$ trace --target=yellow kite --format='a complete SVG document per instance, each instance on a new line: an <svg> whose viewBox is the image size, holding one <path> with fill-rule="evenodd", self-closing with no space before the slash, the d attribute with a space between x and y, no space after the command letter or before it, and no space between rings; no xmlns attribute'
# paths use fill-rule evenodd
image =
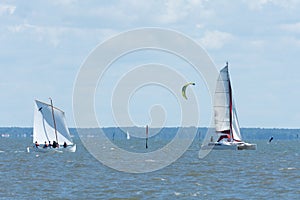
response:
<svg viewBox="0 0 300 200"><path fill-rule="evenodd" d="M191 82L190 82L186 84L182 87L182 96L186 99L187 99L186 92L186 88L190 85L195 85L195 83Z"/></svg>

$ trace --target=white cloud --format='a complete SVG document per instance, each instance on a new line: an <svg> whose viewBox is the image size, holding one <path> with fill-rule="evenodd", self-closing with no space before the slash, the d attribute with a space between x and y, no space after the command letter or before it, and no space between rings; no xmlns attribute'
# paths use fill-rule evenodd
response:
<svg viewBox="0 0 300 200"><path fill-rule="evenodd" d="M290 24L284 24L280 25L280 28L283 30L290 32L296 33L300 33L300 22L296 23Z"/></svg>
<svg viewBox="0 0 300 200"><path fill-rule="evenodd" d="M295 46L300 47L300 40L299 38L291 37L283 37L280 42L283 44L290 46L290 47Z"/></svg>
<svg viewBox="0 0 300 200"><path fill-rule="evenodd" d="M17 6L9 5L0 5L0 15L4 15L6 14L10 15L14 14L16 7Z"/></svg>
<svg viewBox="0 0 300 200"><path fill-rule="evenodd" d="M175 1L171 0L166 0L163 7L162 13L159 17L159 20L164 23L175 23L186 18L196 11L197 10L200 14L203 9L203 0L179 0Z"/></svg>
<svg viewBox="0 0 300 200"><path fill-rule="evenodd" d="M251 10L259 10L263 8L263 6L267 4L270 0L249 0L251 1L247 0L244 0L244 2L248 5Z"/></svg>
<svg viewBox="0 0 300 200"><path fill-rule="evenodd" d="M210 15L210 11L208 8L204 8L203 3L206 0L180 0L172 1L174 0L151 1L125 0L123 0L113 6L107 5L100 7L96 7L96 10L110 10L106 15L110 18L118 18L121 22L124 18L129 19L133 22L137 23L141 22L145 23L146 22L154 23L155 25L164 24L162 25L171 24L175 24L179 22L187 19L193 16L193 21L200 17Z"/></svg>
<svg viewBox="0 0 300 200"><path fill-rule="evenodd" d="M55 5L68 6L77 2L77 0L51 0L51 3L55 4Z"/></svg>
<svg viewBox="0 0 300 200"><path fill-rule="evenodd" d="M200 44L202 44L205 48L210 49L219 49L223 47L226 43L230 41L234 38L232 34L224 32L218 31L207 31L203 34L205 35L200 39Z"/></svg>
<svg viewBox="0 0 300 200"><path fill-rule="evenodd" d="M25 31L26 29L35 28L35 26L25 23L25 24L14 25L12 26L8 26L8 28L7 28L10 32L17 33Z"/></svg>
<svg viewBox="0 0 300 200"><path fill-rule="evenodd" d="M264 47L265 47L266 43L266 41L262 40L252 40L254 41L250 41L250 45L256 48L260 49Z"/></svg>
<svg viewBox="0 0 300 200"><path fill-rule="evenodd" d="M109 29L104 29L106 28L100 29L90 29L70 27L54 26L39 26L26 23L17 25L11 26L10 25L7 29L11 32L17 34L19 33L23 35L23 34L27 34L33 36L36 40L50 44L55 47L59 46L60 43L67 38L71 39L70 40L78 38L93 38L97 40L103 40L117 33L116 31Z"/></svg>
<svg viewBox="0 0 300 200"><path fill-rule="evenodd" d="M52 45L57 46L58 46L59 42L58 36L65 31L65 28L51 27L38 26L26 23L22 24L11 26L8 27L8 30L14 33L21 33L23 34L28 32L29 33L34 34L39 41L46 41L51 43Z"/></svg>
<svg viewBox="0 0 300 200"><path fill-rule="evenodd" d="M269 0L269 2L276 6L277 6L288 9L298 9L296 8L300 5L300 1L298 0L283 0L285 1L279 0Z"/></svg>
<svg viewBox="0 0 300 200"><path fill-rule="evenodd" d="M285 1L279 0L244 0L244 4L245 2L249 7L252 10L260 10L264 8L265 6L270 5L278 6L279 7L289 9L294 9L298 6L300 5L300 1L298 0L283 0Z"/></svg>
<svg viewBox="0 0 300 200"><path fill-rule="evenodd" d="M185 3L184 1L175 1L169 0L165 2L165 11L167 11L160 16L162 22L167 23L172 23L176 22L181 19L185 18L188 14L189 8Z"/></svg>
<svg viewBox="0 0 300 200"><path fill-rule="evenodd" d="M197 25L196 23L196 28L201 29L205 27L205 25L203 24L198 23Z"/></svg>

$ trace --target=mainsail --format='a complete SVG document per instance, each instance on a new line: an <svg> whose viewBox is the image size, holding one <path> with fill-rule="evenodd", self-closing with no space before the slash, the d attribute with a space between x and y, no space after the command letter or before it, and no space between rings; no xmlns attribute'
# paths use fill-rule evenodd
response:
<svg viewBox="0 0 300 200"><path fill-rule="evenodd" d="M34 116L33 139L33 143L37 142L36 141L40 144L44 144L45 140L48 143L50 140L51 142L55 141L62 145L63 145L65 141L67 145L73 145L68 128L67 128L65 116L63 111L57 108L53 107L49 104L41 102L42 101L35 100L34 112Z"/></svg>
<svg viewBox="0 0 300 200"><path fill-rule="evenodd" d="M230 138L236 141L240 141L242 140L240 132L240 129L237 116L235 107L232 95L232 91L229 74L228 71L228 62L227 64L220 72L217 82L214 100L214 109L215 117L214 115L215 122L216 132L222 134L227 135L229 139Z"/></svg>

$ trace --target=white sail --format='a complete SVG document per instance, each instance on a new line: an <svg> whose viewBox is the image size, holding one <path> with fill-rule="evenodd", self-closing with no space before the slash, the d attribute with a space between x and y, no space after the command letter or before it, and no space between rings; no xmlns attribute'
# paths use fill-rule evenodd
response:
<svg viewBox="0 0 300 200"><path fill-rule="evenodd" d="M130 135L128 131L126 132L127 138L128 141L130 139Z"/></svg>
<svg viewBox="0 0 300 200"><path fill-rule="evenodd" d="M232 135L234 140L238 141L242 141L241 133L240 132L240 128L237 116L236 109L233 101L232 112Z"/></svg>
<svg viewBox="0 0 300 200"><path fill-rule="evenodd" d="M52 142L55 141L62 145L66 142L68 146L69 145L73 145L68 128L67 127L64 112L57 108L53 107L53 112L55 120L57 136L57 139L56 137L53 118L52 111L52 106L46 103L40 102L42 101L35 100L34 112L34 116L33 139L33 143L37 142L36 141L40 144L44 144L45 140L48 143L50 140L52 144Z"/></svg>
<svg viewBox="0 0 300 200"><path fill-rule="evenodd" d="M214 99L214 115L216 131L218 132L222 132L230 130L230 98L229 94L230 90L229 86L229 82L228 67L226 66L221 70L217 81Z"/></svg>

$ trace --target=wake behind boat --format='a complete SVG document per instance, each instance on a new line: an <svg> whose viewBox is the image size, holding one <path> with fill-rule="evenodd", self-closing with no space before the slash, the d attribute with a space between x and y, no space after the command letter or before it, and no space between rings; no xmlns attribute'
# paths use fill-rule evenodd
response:
<svg viewBox="0 0 300 200"><path fill-rule="evenodd" d="M233 99L232 92L231 84L228 69L228 62L226 65L220 72L217 82L216 89L214 97L214 109L215 127L216 135L219 140L215 141L212 135L211 140L209 143L202 146L203 149L210 148L222 150L230 149L237 150L256 150L257 145L244 142L242 139L238 120L236 110Z"/></svg>
<svg viewBox="0 0 300 200"><path fill-rule="evenodd" d="M53 106L52 100L50 97L50 104L45 103L37 100L35 100L34 113L33 139L33 146L32 150L39 152L65 152L63 151L72 152L76 152L76 144L73 143L67 126L66 124L65 115L63 111ZM30 152L30 148L27 148L27 151Z"/></svg>

